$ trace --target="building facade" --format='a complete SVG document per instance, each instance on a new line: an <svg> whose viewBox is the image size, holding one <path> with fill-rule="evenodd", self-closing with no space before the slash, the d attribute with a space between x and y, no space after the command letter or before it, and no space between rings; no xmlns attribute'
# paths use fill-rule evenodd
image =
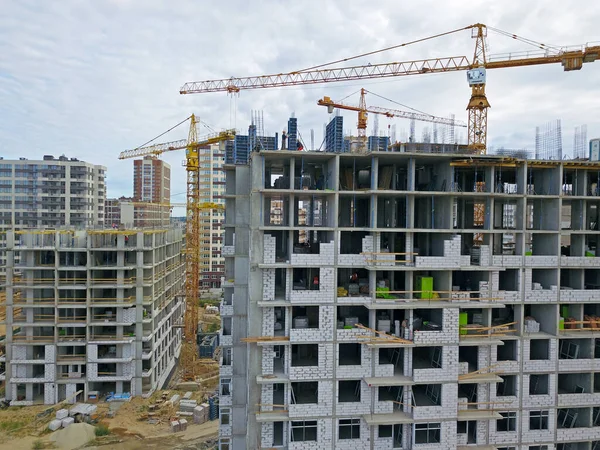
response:
<svg viewBox="0 0 600 450"><path fill-rule="evenodd" d="M81 391L76 401L111 394L147 395L164 384L175 366L181 347L181 328L174 326L182 323L184 300L179 295L183 288L185 270L182 254L183 240L181 230L87 230L66 229L59 231L31 230L7 233L6 243L7 262L5 287L6 293L6 334L0 344L4 349L6 396L12 405L55 404ZM14 261L15 251L20 253L20 263Z"/></svg>
<svg viewBox="0 0 600 450"><path fill-rule="evenodd" d="M170 225L170 208L165 204L158 204L142 202L135 202L132 198L122 197L117 199L113 198L106 200L105 209L106 218L105 222L107 226L131 228L132 227L164 227Z"/></svg>
<svg viewBox="0 0 600 450"><path fill-rule="evenodd" d="M17 160L0 159L0 224L3 229L24 228L43 228L64 226L85 227L104 224L104 203L106 196L105 178L106 174L106 167L83 162L75 158L44 156L42 160L28 160L24 158Z"/></svg>
<svg viewBox="0 0 600 450"><path fill-rule="evenodd" d="M253 153L248 165L226 165L225 280L221 310L220 449L403 449L594 450L600 448L600 335L600 258L598 225L600 202L597 192L600 163L578 161L532 161L489 156L408 152L336 153L265 151Z"/></svg>
<svg viewBox="0 0 600 450"><path fill-rule="evenodd" d="M221 252L222 248L224 214L223 210L214 209L209 211L201 211L202 240L201 245L201 259L202 263L201 284L202 288L220 288L224 272L224 260ZM200 203L208 202L224 205L225 174L223 170L225 155L225 143L202 147L199 149L200 169Z"/></svg>
<svg viewBox="0 0 600 450"><path fill-rule="evenodd" d="M151 156L147 156L142 159L134 160L134 201L158 203L166 203L170 202L171 192L170 193L171 169L170 165L161 160Z"/></svg>

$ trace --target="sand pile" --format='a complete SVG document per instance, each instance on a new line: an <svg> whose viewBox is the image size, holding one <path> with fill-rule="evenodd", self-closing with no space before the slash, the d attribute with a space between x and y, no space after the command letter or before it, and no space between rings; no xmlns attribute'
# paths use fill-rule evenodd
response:
<svg viewBox="0 0 600 450"><path fill-rule="evenodd" d="M66 428L58 430L52 434L50 438L56 445L56 446L62 450L71 450L76 449L95 439L95 427L89 424L83 423L77 423L71 425Z"/></svg>

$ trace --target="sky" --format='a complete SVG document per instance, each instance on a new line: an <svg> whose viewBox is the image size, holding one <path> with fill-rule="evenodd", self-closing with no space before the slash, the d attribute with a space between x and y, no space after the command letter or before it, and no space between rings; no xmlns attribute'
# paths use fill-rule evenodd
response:
<svg viewBox="0 0 600 450"><path fill-rule="evenodd" d="M421 1L416 2L340 0L203 1L115 0L64 0L58 1L0 0L0 157L39 159L45 154L69 156L107 167L108 197L132 195L133 161L116 159L122 150L136 148L194 113L214 130L233 127L246 134L252 111L262 111L266 136L282 132L291 114L298 118L299 130L308 146L313 128L316 148L322 143L323 127L332 116L315 102L324 96L358 105L357 91L362 87L396 103L368 94L367 105L403 109L398 103L444 118L454 113L457 120L467 120L466 106L470 96L465 72L460 72L247 91L233 97L223 93L180 95L179 90L184 82L290 72L480 23L538 42L558 46L579 45L600 40L600 2L588 0ZM587 139L600 136L600 61L585 65L581 71L564 72L559 64L488 71L486 91L491 107L488 118L488 147L533 150L536 127L560 118L565 153L572 151L574 127L587 124ZM474 43L469 30L351 61L353 65L452 56L473 56ZM181 165L184 155L180 150L163 156L172 167L172 202L185 202L185 173ZM488 35L488 54L536 50L534 47L491 31ZM410 125L404 120L379 118L379 131L386 134L395 125L397 139L407 134ZM355 134L356 113L344 112L344 129ZM160 139L166 141L185 138L188 130L183 125ZM457 129L457 134L466 140L466 129ZM424 125L417 124L417 137L422 134ZM375 121L369 116L369 135ZM201 126L200 135L209 130Z"/></svg>

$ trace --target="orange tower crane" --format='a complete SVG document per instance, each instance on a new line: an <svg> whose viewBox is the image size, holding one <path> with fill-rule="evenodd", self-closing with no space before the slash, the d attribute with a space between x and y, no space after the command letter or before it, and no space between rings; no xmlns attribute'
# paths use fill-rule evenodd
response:
<svg viewBox="0 0 600 450"><path fill-rule="evenodd" d="M200 224L200 211L221 208L223 206L213 203L199 203L200 195L199 170L199 147L212 144L225 142L234 138L236 134L235 130L228 130L212 134L199 139L197 131L197 118L193 115L180 124L190 119L190 127L187 140L182 140L141 147L123 152L119 155L119 159L127 159L152 155L157 156L165 152L186 149L186 159L184 163L187 173L186 222L186 268L185 291L186 310L184 318L184 340L181 357L183 373L183 379L187 381L194 381L196 376L198 354L197 343L197 336L199 317L199 300L201 260L200 251L200 243L203 239L203 230Z"/></svg>
<svg viewBox="0 0 600 450"><path fill-rule="evenodd" d="M233 77L229 78L185 83L180 90L181 94L216 92L220 91L234 93L243 90L359 80L446 72L467 71L467 79L472 92L467 106L468 114L468 145L473 152L485 153L487 142L487 112L490 106L485 93L486 79L486 70L492 69L550 64L561 64L565 71L580 70L584 63L596 61L600 54L600 45L583 45L575 47L555 47L537 42L478 23L461 28L379 50L354 56L293 72L240 78ZM324 68L328 66L456 33L464 30L471 30L471 35L476 41L473 57L457 56L368 65L361 65L337 68ZM513 53L495 56L486 54L486 41L488 29L495 32L535 47L537 51Z"/></svg>
<svg viewBox="0 0 600 450"><path fill-rule="evenodd" d="M335 108L358 112L358 120L357 124L358 132L358 137L362 144L362 149L366 148L366 133L368 113L380 114L390 118L396 117L455 126L467 127L466 123L452 119L439 117L420 112L412 112L373 106L367 107L365 97L367 90L362 87L361 92L359 106L350 105L340 102L333 101L330 97L325 96L317 101L318 105L327 107L330 114Z"/></svg>

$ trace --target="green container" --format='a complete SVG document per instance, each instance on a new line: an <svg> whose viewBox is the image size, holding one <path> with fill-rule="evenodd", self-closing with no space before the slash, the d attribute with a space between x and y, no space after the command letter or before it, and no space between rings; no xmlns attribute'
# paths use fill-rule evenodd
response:
<svg viewBox="0 0 600 450"><path fill-rule="evenodd" d="M459 330L460 335L466 335L468 331L464 328L468 323L468 313L464 312L460 313L459 314Z"/></svg>
<svg viewBox="0 0 600 450"><path fill-rule="evenodd" d="M416 289L418 291L417 296L422 299L433 299L433 277L418 276L416 280L417 284Z"/></svg>
<svg viewBox="0 0 600 450"><path fill-rule="evenodd" d="M566 320L562 317L560 317L559 320L559 330L564 330L564 320Z"/></svg>

